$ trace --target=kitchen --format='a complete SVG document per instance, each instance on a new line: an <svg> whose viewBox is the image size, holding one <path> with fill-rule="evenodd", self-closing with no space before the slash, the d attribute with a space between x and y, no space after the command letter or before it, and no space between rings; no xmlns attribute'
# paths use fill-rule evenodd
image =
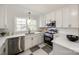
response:
<svg viewBox="0 0 79 59"><path fill-rule="evenodd" d="M0 55L78 55L79 53L79 18L78 20L79 12L79 5L77 4L8 4L10 5L6 4L1 4L0 7Z"/></svg>

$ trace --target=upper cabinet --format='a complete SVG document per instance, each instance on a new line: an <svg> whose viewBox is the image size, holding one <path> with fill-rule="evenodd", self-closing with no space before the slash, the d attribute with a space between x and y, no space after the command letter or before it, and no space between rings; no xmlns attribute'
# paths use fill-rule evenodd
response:
<svg viewBox="0 0 79 59"><path fill-rule="evenodd" d="M7 7L3 5L4 6L0 6L0 28L4 28L2 29L7 28Z"/></svg>
<svg viewBox="0 0 79 59"><path fill-rule="evenodd" d="M62 12L63 14L62 13L63 21L62 19L63 23L62 25L64 26L62 27L69 27L70 25L70 10L67 6L67 8L63 8Z"/></svg>
<svg viewBox="0 0 79 59"><path fill-rule="evenodd" d="M46 22L46 24L51 22L52 21L56 20L55 19L55 12L52 12L50 13L45 16Z"/></svg>
<svg viewBox="0 0 79 59"><path fill-rule="evenodd" d="M46 23L46 21L45 16L40 16L39 21L39 27L45 27Z"/></svg>
<svg viewBox="0 0 79 59"><path fill-rule="evenodd" d="M46 24L50 23L50 22L55 20L56 16L55 18L55 12L53 12L42 16L40 16L39 21L39 27L45 27L46 25Z"/></svg>
<svg viewBox="0 0 79 59"><path fill-rule="evenodd" d="M0 28L5 28L5 8L2 6L0 6Z"/></svg>
<svg viewBox="0 0 79 59"><path fill-rule="evenodd" d="M60 9L56 11L56 19L55 17L56 21L56 27L62 27L62 22L63 24L62 19L63 21L62 16L62 9Z"/></svg>
<svg viewBox="0 0 79 59"><path fill-rule="evenodd" d="M76 5L73 5L63 8L63 27L72 28L78 28L78 6Z"/></svg>
<svg viewBox="0 0 79 59"><path fill-rule="evenodd" d="M71 6L70 9L70 21L71 27L76 28L78 28L79 27L78 24L79 23L78 18L79 14L78 16L78 6L74 5L75 6Z"/></svg>
<svg viewBox="0 0 79 59"><path fill-rule="evenodd" d="M56 22L56 27L67 28L79 28L79 23L78 25L79 21L78 18L79 14L77 13L79 13L78 9L78 5L71 5L64 7L56 10L50 13L45 15L45 17L43 17L41 21L42 21L41 24L42 22L41 26L43 26L48 23L55 20Z"/></svg>

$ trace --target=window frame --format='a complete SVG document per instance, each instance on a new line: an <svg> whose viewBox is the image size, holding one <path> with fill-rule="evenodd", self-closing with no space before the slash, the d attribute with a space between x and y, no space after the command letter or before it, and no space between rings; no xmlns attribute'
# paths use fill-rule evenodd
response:
<svg viewBox="0 0 79 59"><path fill-rule="evenodd" d="M25 22L26 26L25 24L26 28L25 26L26 30L22 30L22 27L21 30L18 31L17 28L18 23L17 25L17 19L25 19L27 18L17 17L15 19L15 32L23 32L27 31L27 20L26 19L26 24ZM20 24L20 25L24 25L24 24Z"/></svg>

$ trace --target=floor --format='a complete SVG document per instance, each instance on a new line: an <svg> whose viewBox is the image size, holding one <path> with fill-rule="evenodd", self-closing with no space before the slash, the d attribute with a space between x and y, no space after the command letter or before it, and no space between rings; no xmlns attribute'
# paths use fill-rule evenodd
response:
<svg viewBox="0 0 79 59"><path fill-rule="evenodd" d="M52 49L50 46L44 43L41 44L36 46L35 46L19 54L20 55L49 55L51 53Z"/></svg>

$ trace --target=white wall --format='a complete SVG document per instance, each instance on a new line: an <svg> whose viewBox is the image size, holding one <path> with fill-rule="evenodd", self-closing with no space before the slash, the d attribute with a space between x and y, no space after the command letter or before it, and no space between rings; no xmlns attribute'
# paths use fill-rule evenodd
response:
<svg viewBox="0 0 79 59"><path fill-rule="evenodd" d="M25 9L20 7L7 5L4 5L2 6L5 10L6 11L4 16L5 18L4 19L9 32L15 32L15 28L16 30L15 25L16 27L15 22L16 17L27 18L29 17L25 15L28 15L26 14L27 10L25 12ZM32 17L32 19L37 20L37 18L38 17ZM37 21L37 22L38 22L39 21Z"/></svg>

